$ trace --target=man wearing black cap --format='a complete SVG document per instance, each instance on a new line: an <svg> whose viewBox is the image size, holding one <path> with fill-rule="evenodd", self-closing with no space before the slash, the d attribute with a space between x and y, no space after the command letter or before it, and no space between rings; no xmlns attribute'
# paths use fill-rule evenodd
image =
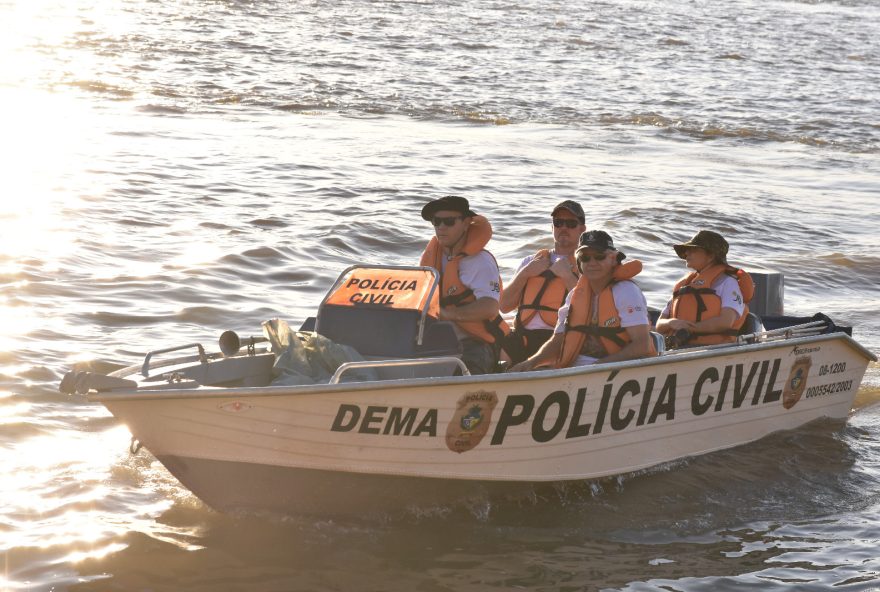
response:
<svg viewBox="0 0 880 592"><path fill-rule="evenodd" d="M500 278L497 264L493 256L484 249L492 234L490 222L471 210L467 199L457 196L446 196L424 205L421 218L432 222L435 233L421 257L421 265L433 267L441 273L439 320L453 321L462 349L462 359L472 374L485 374L494 371L501 345L511 330L499 314Z"/></svg>
<svg viewBox="0 0 880 592"><path fill-rule="evenodd" d="M592 230L582 234L575 254L581 274L577 284L569 293L564 304L559 310L558 319L553 336L535 355L512 367L511 371L527 371L546 366L561 368L627 360L656 355L650 336L650 326L645 298L638 286L630 280L642 269L639 261L623 262L625 254L614 247L613 239L605 231Z"/></svg>
<svg viewBox="0 0 880 592"><path fill-rule="evenodd" d="M544 249L523 259L511 281L506 285L500 299L500 310L505 313L517 310L513 334L522 340L526 357L531 356L552 336L557 320L559 308L563 303L567 294L576 284L579 275L574 257L575 250L578 245L578 237L586 230L584 210L577 201L565 200L554 207L551 214L554 247L552 251Z"/></svg>

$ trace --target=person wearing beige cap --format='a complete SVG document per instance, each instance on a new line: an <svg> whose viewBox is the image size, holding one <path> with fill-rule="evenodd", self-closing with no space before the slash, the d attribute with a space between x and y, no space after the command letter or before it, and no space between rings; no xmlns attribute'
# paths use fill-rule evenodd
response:
<svg viewBox="0 0 880 592"><path fill-rule="evenodd" d="M532 355L552 336L558 317L558 311L569 291L576 285L579 274L573 253L578 245L578 237L586 230L584 210L577 201L566 200L557 204L551 212L552 230L554 245L553 250L543 249L523 259L510 282L505 286L499 302L501 312L506 313L516 310L513 336L521 340L524 348L524 358ZM514 358L513 363L522 361Z"/></svg>
<svg viewBox="0 0 880 592"><path fill-rule="evenodd" d="M700 230L687 242L673 245L676 254L686 262L686 266L694 271L678 282L674 288L672 297L660 315L656 325L656 331L667 337L667 345L672 348L733 342L748 313L747 302L751 299L753 292L752 280L745 271L731 266L727 263L728 243L719 233L708 230Z"/></svg>

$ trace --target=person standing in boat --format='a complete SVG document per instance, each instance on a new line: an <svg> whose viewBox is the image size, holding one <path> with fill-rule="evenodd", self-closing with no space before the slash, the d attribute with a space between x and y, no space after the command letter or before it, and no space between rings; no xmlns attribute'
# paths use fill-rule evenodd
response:
<svg viewBox="0 0 880 592"><path fill-rule="evenodd" d="M735 342L738 331L744 323L748 312L747 304L754 292L754 286L748 273L727 264L728 243L720 234L707 230L699 230L688 242L672 245L678 257L685 260L687 267L694 270L675 285L671 299L661 313L656 325L656 331L667 337L668 347L680 347Z"/></svg>
<svg viewBox="0 0 880 592"><path fill-rule="evenodd" d="M498 266L494 256L484 248L492 236L491 226L486 218L478 215L470 209L468 200L458 196L446 196L426 204L421 211L422 218L433 223L435 235L429 242L421 257L420 265L434 267L440 274L439 319L453 322L462 350L462 359L471 374L486 374L494 371L503 344L510 333L510 327L499 313L499 300L501 292L501 282Z"/></svg>
<svg viewBox="0 0 880 592"><path fill-rule="evenodd" d="M510 371L527 371L547 366L560 368L634 359L656 355L650 335L650 325L645 297L638 286L630 280L642 270L641 262L636 260L623 263L626 254L615 248L612 237L602 230L592 230L581 234L575 255L581 274L575 287L569 293L564 304L559 310L557 323L553 335L532 357L512 367Z"/></svg>
<svg viewBox="0 0 880 592"><path fill-rule="evenodd" d="M552 251L544 249L523 259L512 279L505 287L500 297L500 309L504 314L516 310L513 335L523 343L524 357L532 356L553 334L558 318L558 312L570 290L577 284L579 274L574 256L580 235L586 230L584 210L577 201L565 200L554 207L551 213L554 247Z"/></svg>

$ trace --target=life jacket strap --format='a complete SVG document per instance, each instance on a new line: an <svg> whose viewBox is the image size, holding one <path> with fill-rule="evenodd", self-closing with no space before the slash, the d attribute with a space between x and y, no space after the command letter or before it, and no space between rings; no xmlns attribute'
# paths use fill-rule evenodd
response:
<svg viewBox="0 0 880 592"><path fill-rule="evenodd" d="M609 339L620 347L626 346L627 342L620 337L620 334L625 332L625 328L621 327L601 327L594 325L573 325L568 327L568 330L575 331L588 335Z"/></svg>
<svg viewBox="0 0 880 592"><path fill-rule="evenodd" d="M516 325L519 326L522 322L522 313L523 309L530 310L544 310L553 311L553 309L551 308L539 305L555 274L554 274L548 269L541 273L539 276L545 278L535 297L532 302L528 303L522 302L518 308L516 316Z"/></svg>
<svg viewBox="0 0 880 592"><path fill-rule="evenodd" d="M715 292L710 288L697 288L690 286L685 286L673 292L673 297L677 297L686 294L714 294Z"/></svg>
<svg viewBox="0 0 880 592"><path fill-rule="evenodd" d="M493 319L483 321L483 325L486 330L494 339L496 344L506 351L511 358L523 356L525 350L521 339L516 339L509 337L513 333L503 331L502 327L508 323L500 315L496 315ZM461 293L447 296L440 298L440 306L453 306L457 307L465 304L463 301L475 294L472 289L468 288Z"/></svg>
<svg viewBox="0 0 880 592"><path fill-rule="evenodd" d="M702 320L702 314L708 310L708 308L702 297L703 294L716 294L711 288L696 288L689 286L685 286L673 292L673 297L680 297L681 295L690 294L694 296L697 305L696 318L697 323Z"/></svg>
<svg viewBox="0 0 880 592"><path fill-rule="evenodd" d="M505 351L512 360L520 361L526 358L525 344L522 336L511 331L505 333L501 328L508 323L498 314L494 319L483 322L485 329L494 337L496 345L501 349Z"/></svg>
<svg viewBox="0 0 880 592"><path fill-rule="evenodd" d="M558 309L550 307L544 305L532 304L524 304L520 306L520 309L525 309L543 311L558 312Z"/></svg>
<svg viewBox="0 0 880 592"><path fill-rule="evenodd" d="M501 343L504 339L507 336L501 328L502 324L505 322L501 316L497 315L494 319L483 321L484 326L489 333L494 337L497 343Z"/></svg>
<svg viewBox="0 0 880 592"><path fill-rule="evenodd" d="M440 306L459 306L464 305L462 301L473 295L474 293L472 289L469 288L458 294L456 294L440 297Z"/></svg>

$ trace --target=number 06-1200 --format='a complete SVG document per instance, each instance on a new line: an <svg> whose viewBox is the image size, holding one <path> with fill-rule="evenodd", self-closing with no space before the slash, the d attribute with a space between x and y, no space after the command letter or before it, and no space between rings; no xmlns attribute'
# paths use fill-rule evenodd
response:
<svg viewBox="0 0 880 592"><path fill-rule="evenodd" d="M845 371L846 366L846 362L840 362L838 363L834 363L830 365L824 365L820 366L818 373L819 376L830 374L835 374L840 373Z"/></svg>

